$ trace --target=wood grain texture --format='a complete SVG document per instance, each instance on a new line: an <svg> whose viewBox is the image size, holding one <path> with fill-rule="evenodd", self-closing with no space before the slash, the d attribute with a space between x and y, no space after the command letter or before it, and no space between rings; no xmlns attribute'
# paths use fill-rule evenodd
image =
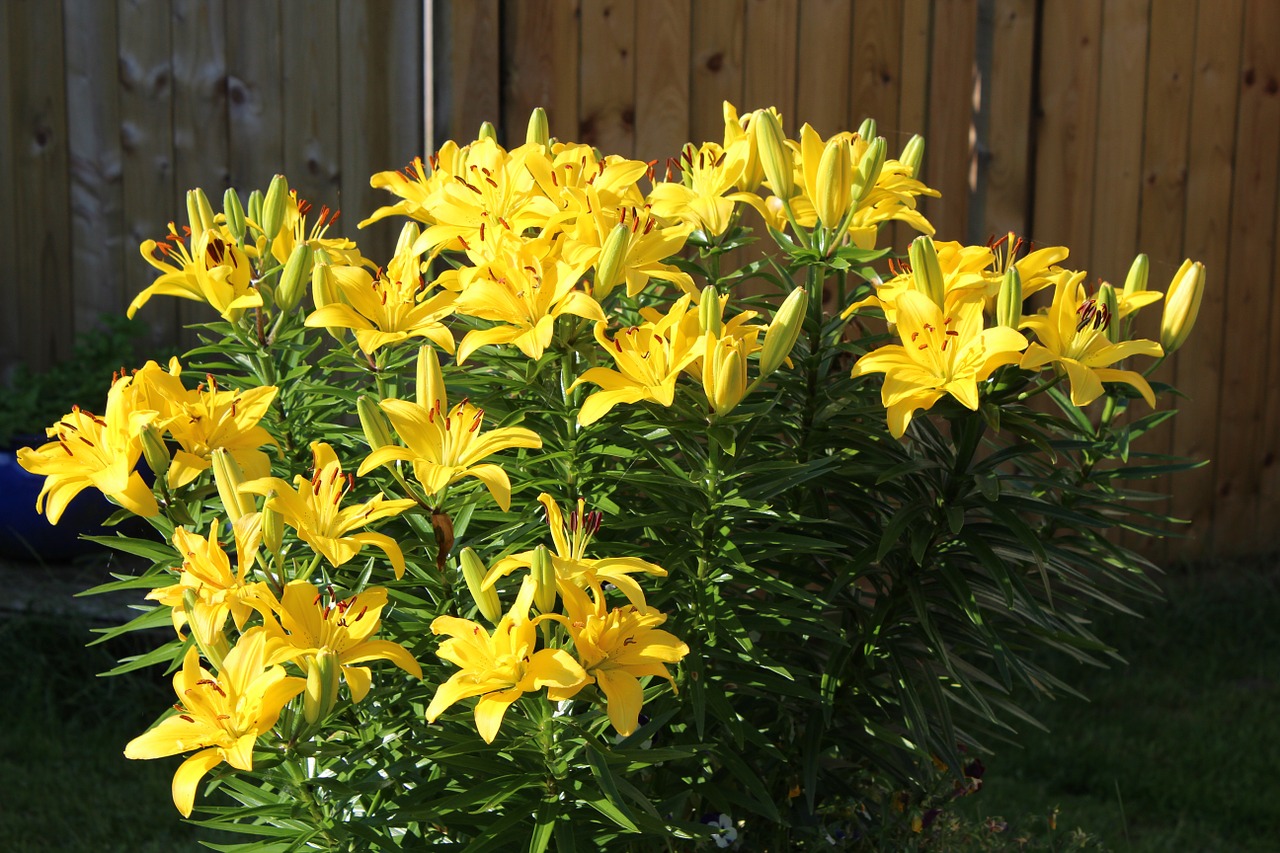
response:
<svg viewBox="0 0 1280 853"><path fill-rule="evenodd" d="M745 13L744 51L747 58L744 73L742 102L735 104L742 112L775 105L786 121L791 122L796 115L799 8L798 0L746 0ZM843 115L844 100L832 97L831 102L837 115ZM832 75L847 78L847 74L836 70L840 66L834 65ZM838 53L827 57L830 62L843 54ZM800 53L810 52L807 46Z"/></svg>
<svg viewBox="0 0 1280 853"><path fill-rule="evenodd" d="M929 99L930 127L927 151L929 185L941 191L941 197L926 199L922 205L925 214L935 227L940 240L968 240L969 187L976 167L972 139L973 96L975 80L975 43L977 31L977 0L953 0L935 6L934 29L931 56Z"/></svg>
<svg viewBox="0 0 1280 853"><path fill-rule="evenodd" d="M699 0L693 4L691 56L691 88L690 138L696 145L706 141L723 142L724 130L722 103L726 100L740 106L743 102L745 15L745 0Z"/></svg>
<svg viewBox="0 0 1280 853"><path fill-rule="evenodd" d="M580 106L577 138L606 152L631 157L635 147L635 89L636 83L635 52L635 0L583 0L581 14L581 31Z"/></svg>
<svg viewBox="0 0 1280 853"><path fill-rule="evenodd" d="M501 121L501 76L500 63L502 43L498 0L439 0L447 22L447 29L442 35L445 56L441 57L450 74L448 122L441 130L445 137L432 143L435 147L449 138L462 142L474 139L483 121Z"/></svg>
<svg viewBox="0 0 1280 853"><path fill-rule="evenodd" d="M1221 363L1218 444L1215 462L1217 490L1214 529L1217 553L1250 553L1259 547L1257 510L1264 468L1272 467L1268 454L1272 437L1263 435L1263 391L1267 383L1268 349L1273 266L1277 172L1276 151L1280 149L1280 65L1273 46L1280 37L1280 5L1252 0L1246 3L1230 228L1225 321L1229 343Z"/></svg>
<svg viewBox="0 0 1280 853"><path fill-rule="evenodd" d="M231 185L236 187L243 200L253 188L265 191L273 175L284 167L284 103L282 49L282 22L280 0L259 0L254 6L254 15L231 14L227 16L227 86L229 143L228 160Z"/></svg>
<svg viewBox="0 0 1280 853"><path fill-rule="evenodd" d="M799 48L796 59L794 114L783 114L786 129L794 135L800 124L808 122L825 137L856 124L850 92L853 80L851 68L856 57L853 30L853 5L839 0L800 0L798 11L798 32Z"/></svg>
<svg viewBox="0 0 1280 853"><path fill-rule="evenodd" d="M20 79L19 58L7 34L14 32L14 25L10 17L14 14L13 4L0 4L0 31L5 34L0 40L0 182L6 187L13 187L17 159L15 147L11 144L15 134L13 125L12 94L13 81ZM6 380L12 368L26 359L20 348L19 333L21 319L18 310L0 311L0 381ZM16 227L17 206L15 197L12 203L0 204L0 257L16 258L18 254ZM0 294L16 305L22 289L31 286L16 279L7 279L0 287Z"/></svg>
<svg viewBox="0 0 1280 853"><path fill-rule="evenodd" d="M678 156L681 146L690 139L690 115L691 81L690 68L692 0L648 0L639 4L636 11L636 44L637 64L635 154L638 160L654 161L660 175L667 158Z"/></svg>
<svg viewBox="0 0 1280 853"><path fill-rule="evenodd" d="M1191 114L1186 195L1186 219L1183 254L1206 263L1207 287L1187 356L1178 358L1175 384L1188 398L1186 415L1174 419L1174 445L1178 452L1195 459L1211 461L1209 466L1182 474L1172 496L1171 513L1191 521L1190 530L1195 537L1187 550L1193 556L1210 553L1217 549L1215 501L1217 482L1218 409L1225 350L1235 338L1224 327L1229 283L1229 240L1231 233L1232 186L1237 134L1237 111L1240 94L1244 0L1201 0L1196 21L1197 31L1191 87Z"/></svg>
<svg viewBox="0 0 1280 853"><path fill-rule="evenodd" d="M984 192L980 236L1001 236L1011 232L1024 235L1027 231L1031 182L1029 146L1033 122L1032 81L1037 20L1035 0L993 0L990 70L989 79L983 82L983 106L986 133L980 142L985 152L983 167Z"/></svg>
<svg viewBox="0 0 1280 853"><path fill-rule="evenodd" d="M581 57L580 25L581 5L577 0L505 0L502 8L503 68L502 75L503 113L500 137L510 147L524 142L529 115L536 106L547 110L551 135L564 140L577 140ZM642 15L648 7L662 5L655 3L640 3L637 14ZM638 27L636 39L644 37L643 29Z"/></svg>
<svg viewBox="0 0 1280 853"><path fill-rule="evenodd" d="M876 120L879 134L886 138L889 156L897 155L914 133L924 133L924 127L906 128L900 121L900 91L902 87L904 5L896 0L870 0L857 3L851 22L849 69L850 73L848 123L855 127L868 117ZM840 16L832 13L829 26L831 33L843 34L845 25ZM827 31L822 16L815 15L810 26L819 31ZM821 63L821 56L814 60Z"/></svg>
<svg viewBox="0 0 1280 853"><path fill-rule="evenodd" d="M282 42L284 92L283 129L285 140L283 171L299 199L308 201L318 210L322 205L337 208L340 185L340 151L339 130L342 126L339 82L337 5L335 0L282 0L281 10L283 30L289 35Z"/></svg>
<svg viewBox="0 0 1280 853"><path fill-rule="evenodd" d="M933 130L940 130L939 126L931 123L929 99L930 61L933 30L932 26L934 5L927 0L904 0L901 4L900 59L898 98L898 128L909 137L914 133L920 133L926 140L926 158L923 162L921 179L928 185L934 186L927 155L935 143ZM901 224L895 224L887 237L896 251L905 255L910 241L919 235L913 229ZM855 20L855 37L860 39L858 24Z"/></svg>

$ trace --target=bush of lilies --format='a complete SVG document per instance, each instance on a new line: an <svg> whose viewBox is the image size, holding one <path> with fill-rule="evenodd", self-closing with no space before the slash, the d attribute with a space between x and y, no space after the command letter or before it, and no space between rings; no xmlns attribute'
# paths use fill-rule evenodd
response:
<svg viewBox="0 0 1280 853"><path fill-rule="evenodd" d="M120 371L101 415L77 408L48 429L49 443L21 452L22 465L47 478L39 504L53 524L78 492L91 486L153 525L157 539L108 538L151 566L99 588L138 590L140 616L106 634L165 626L170 641L117 667L170 672L176 703L122 749L130 759L176 757L173 804L207 825L248 835L244 850L468 849L852 849L925 827L920 817L977 786L977 755L1011 733L1022 699L1069 688L1045 669L1044 647L1081 659L1107 653L1088 617L1151 588L1144 560L1107 537L1118 529L1154 534L1161 519L1129 504L1124 480L1165 474L1183 464L1136 450L1135 439L1168 418L1147 375L1187 338L1204 284L1203 266L1187 261L1164 293L1147 289L1148 263L1139 255L1123 287L1090 286L1060 246L1029 250L1013 236L980 247L936 240L916 201L937 193L922 182L919 137L893 159L872 121L824 140L806 124L792 140L772 108L741 114L726 103L723 139L688 145L666 164L642 163L548 136L545 115L534 112L525 144L506 150L487 126L475 140L371 179L396 199L361 223L401 222L393 257L371 260L277 177L265 192L227 191L217 212L199 189L187 194L187 224L140 248L160 274L129 306L130 317L159 295L208 304L201 345L183 358ZM1132 339L1134 312L1165 298L1160 341ZM890 222L919 232L906 258L892 257L882 228Z"/></svg>

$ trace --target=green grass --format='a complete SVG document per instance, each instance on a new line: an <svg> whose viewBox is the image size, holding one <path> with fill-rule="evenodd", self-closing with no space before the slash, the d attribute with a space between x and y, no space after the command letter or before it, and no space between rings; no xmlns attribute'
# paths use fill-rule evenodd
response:
<svg viewBox="0 0 1280 853"><path fill-rule="evenodd" d="M1110 618L1101 625L1100 636L1114 644L1130 664L1105 670L1075 665L1060 669L1091 701L1065 698L1030 709L1051 731L1022 733L1021 748L1007 747L987 758L984 790L963 802L960 811L971 816L1004 815L1017 832L1016 816L1041 813L1060 805L1059 825L1082 827L1116 851L1273 851L1280 848L1280 715L1280 574L1273 561L1255 561L1214 569L1190 568L1165 579L1168 600L1146 606L1144 619Z"/></svg>

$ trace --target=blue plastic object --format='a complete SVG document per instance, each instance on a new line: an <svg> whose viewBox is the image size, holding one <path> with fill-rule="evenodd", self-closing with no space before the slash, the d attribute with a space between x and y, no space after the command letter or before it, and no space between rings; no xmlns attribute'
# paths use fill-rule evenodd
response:
<svg viewBox="0 0 1280 853"><path fill-rule="evenodd" d="M36 512L35 505L44 481L43 477L29 473L17 463L16 448L41 444L46 440L39 436L16 436L14 447L0 449L0 557L21 561L59 562L102 550L104 546L78 538L82 535L111 535L112 530L101 525L117 508L92 487L85 489L69 503L56 526L49 523L46 517Z"/></svg>

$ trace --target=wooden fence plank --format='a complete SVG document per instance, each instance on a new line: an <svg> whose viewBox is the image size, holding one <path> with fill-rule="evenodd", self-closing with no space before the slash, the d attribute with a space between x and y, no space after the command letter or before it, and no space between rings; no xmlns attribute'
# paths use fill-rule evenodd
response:
<svg viewBox="0 0 1280 853"><path fill-rule="evenodd" d="M502 8L503 28L503 125L499 128L501 137L510 148L523 142L529 116L533 109L540 106L547 110L551 135L564 140L578 141L578 125L581 9L578 0L506 0ZM661 4L649 2L640 4L637 15L645 15L647 9ZM637 39L644 38L644 29L637 26ZM686 51L679 56L682 63L687 55Z"/></svg>
<svg viewBox="0 0 1280 853"><path fill-rule="evenodd" d="M736 104L742 111L775 105L787 122L794 121L797 99L797 47L799 12L797 0L747 0L745 10L744 54L749 58L745 66L742 102ZM841 98L834 106L842 116L845 99ZM835 57L827 56L829 62Z"/></svg>
<svg viewBox="0 0 1280 853"><path fill-rule="evenodd" d="M1086 267L1091 256L1092 205L1097 112L1101 10L1100 0L1045 0L1040 23L1042 44L1039 93L1040 115L1036 130L1036 170L1033 214L1034 240L1039 245L1065 245L1071 248L1074 264Z"/></svg>
<svg viewBox="0 0 1280 853"><path fill-rule="evenodd" d="M1201 0L1196 21L1196 38L1190 124L1194 130L1189 139L1185 236L1182 253L1206 263L1207 285L1188 357L1178 358L1176 384L1188 398L1184 414L1175 419L1173 445L1176 452L1199 460L1216 458L1219 430L1218 412L1224 351L1230 339L1224 327L1229 277L1229 240L1231 233L1231 188L1237 136L1237 110L1240 86L1243 0ZM1214 527L1217 476L1216 459L1210 465L1181 475L1171 497L1171 513L1189 520L1194 539L1184 551L1195 557L1216 550Z"/></svg>
<svg viewBox="0 0 1280 853"><path fill-rule="evenodd" d="M1022 235L1027 232L1031 179L1029 146L1032 129L1032 86L1036 23L1036 0L994 0L989 80L984 81L982 106L985 132L979 144L984 147L982 215L978 236L1000 237L1010 232Z"/></svg>
<svg viewBox="0 0 1280 853"><path fill-rule="evenodd" d="M636 158L648 161L656 160L655 168L661 177L667 158L678 156L681 146L690 139L690 69L692 0L647 0L638 5L636 13L638 82L636 96Z"/></svg>
<svg viewBox="0 0 1280 853"><path fill-rule="evenodd" d="M122 315L128 302L124 287L124 254L126 248L118 226L123 216L123 199L118 90L103 81L114 81L118 73L117 5L89 0L66 0L64 7L65 42L67 46L67 98L71 227L70 281L74 294L75 325L77 330L92 328L101 314Z"/></svg>
<svg viewBox="0 0 1280 853"><path fill-rule="evenodd" d="M929 186L936 175L931 175L927 155L936 141L932 138L935 127L930 125L929 86L929 72L932 31L933 4L927 0L905 0L901 3L900 60L898 103L898 128L909 137L914 133L919 133L926 138L926 158L922 166L922 178ZM890 241L898 252L905 254L908 245L918 234L906 225L896 224L891 230ZM855 20L855 36L861 42L858 24Z"/></svg>
<svg viewBox="0 0 1280 853"><path fill-rule="evenodd" d="M362 132L347 132L340 135L340 179L339 208L344 214L334 229L358 240L363 252L380 263L391 257L401 223L383 220L358 233L354 225L390 199L385 192L369 187L370 176L376 172L400 168L422 153L422 125L422 5L420 0L372 0L357 4L343 3L338 6L340 56L350 60L341 62L340 87L340 125L345 128L360 128Z"/></svg>
<svg viewBox="0 0 1280 853"><path fill-rule="evenodd" d="M308 201L318 209L322 205L337 208L340 179L339 92L338 37L337 7L335 0L282 0L282 30L288 34L282 45L284 91L283 128L285 140L284 173L300 199Z"/></svg>
<svg viewBox="0 0 1280 853"><path fill-rule="evenodd" d="M0 183L7 187L15 187L16 149L11 143L15 136L13 127L12 92L13 82L22 78L16 47L7 36L16 30L11 18L15 13L14 4L0 4L0 29L6 36L0 38ZM22 321L19 311L12 308L0 313L0 381L7 380L10 369L26 358L20 347L19 332ZM16 230L17 206L15 197L12 203L0 204L0 257L17 258L19 253ZM0 285L0 294L10 300L10 306L16 306L21 297L20 290L28 285L12 276Z"/></svg>
<svg viewBox="0 0 1280 853"><path fill-rule="evenodd" d="M929 199L923 205L926 215L937 229L941 240L966 240L968 233L969 185L974 164L971 137L973 106L975 43L977 27L977 0L953 0L935 7L934 32L931 55L929 100L930 110L930 143L926 150L931 185L941 192L941 197Z"/></svg>
<svg viewBox="0 0 1280 853"><path fill-rule="evenodd" d="M1274 546L1276 521L1280 516L1280 396L1277 392L1280 375L1280 299L1275 295L1276 282L1280 280L1280 252L1276 248L1280 235L1280 216L1276 212L1280 200L1273 198L1270 209L1275 218L1271 268L1249 278L1253 286L1262 289L1270 298L1269 339L1251 340L1233 335L1236 346L1256 352L1260 348L1266 355L1266 377L1257 377L1249 390L1263 405L1263 420L1259 443L1254 455L1259 479L1260 500L1256 504L1256 531L1250 543L1254 552ZM1261 89L1260 118L1272 133L1280 135L1276 127L1280 122L1280 63L1277 59L1274 46L1280 37L1280 10L1272 3L1266 7L1266 16L1259 16L1259 42L1265 39L1272 47L1264 61L1255 68L1252 81L1247 69L1243 79L1247 92ZM1269 138L1269 144L1265 143L1243 157L1237 152L1236 169L1248 169L1252 159L1269 161L1273 171L1277 169L1276 159L1280 146L1280 139ZM1264 196L1259 203L1267 203Z"/></svg>
<svg viewBox="0 0 1280 853"><path fill-rule="evenodd" d="M446 139L453 139L462 144L475 138L483 121L498 122L501 118L501 87L500 64L501 46L499 5L497 0L442 0L441 5L448 22L442 41L446 47L444 60L450 76L448 123L442 130L444 137L431 143L434 148Z"/></svg>
<svg viewBox="0 0 1280 853"><path fill-rule="evenodd" d="M850 94L854 84L853 65L860 57L855 51L852 4L838 0L800 0L798 12L799 44L796 66L796 91L793 115L787 112L783 116L786 128L793 131L806 121L825 137L849 128L849 123L860 120L854 108L856 103ZM892 74L896 78L896 65Z"/></svg>
<svg viewBox="0 0 1280 853"><path fill-rule="evenodd" d="M724 133L722 103L727 100L739 106L743 104L743 81L745 13L744 0L699 0L693 4L690 136L695 145L707 141L722 142Z"/></svg>
<svg viewBox="0 0 1280 853"><path fill-rule="evenodd" d="M855 128L864 118L876 119L879 134L886 138L889 156L896 156L914 133L924 133L924 128L905 128L900 121L899 91L902 87L903 57L903 22L904 6L897 0L871 0L857 4L851 17L852 32L849 36L851 48L848 123ZM845 36L844 22L839 15L832 14L829 26L830 37ZM828 25L817 15L810 26L820 32L828 32ZM817 56L814 61L821 63L825 57ZM822 97L820 89L814 96Z"/></svg>
<svg viewBox="0 0 1280 853"><path fill-rule="evenodd" d="M1272 284L1277 166L1275 153L1280 147L1280 99L1275 98L1280 63L1273 46L1280 40L1280 6L1264 0L1246 2L1228 264L1225 279L1230 284L1225 313L1228 346L1222 356L1220 381L1218 450L1215 462L1217 490L1214 527L1217 554L1247 554L1259 547L1257 506L1269 437L1263 435L1262 389L1266 387L1267 348Z"/></svg>
<svg viewBox="0 0 1280 853"><path fill-rule="evenodd" d="M227 89L229 132L229 179L244 200L254 188L265 191L273 175L284 168L284 105L281 34L283 30L279 0L259 0L254 5L252 15L232 14L227 17Z"/></svg>
<svg viewBox="0 0 1280 853"><path fill-rule="evenodd" d="M631 157L635 147L635 0L583 0L581 19L581 55L579 139L605 152Z"/></svg>

